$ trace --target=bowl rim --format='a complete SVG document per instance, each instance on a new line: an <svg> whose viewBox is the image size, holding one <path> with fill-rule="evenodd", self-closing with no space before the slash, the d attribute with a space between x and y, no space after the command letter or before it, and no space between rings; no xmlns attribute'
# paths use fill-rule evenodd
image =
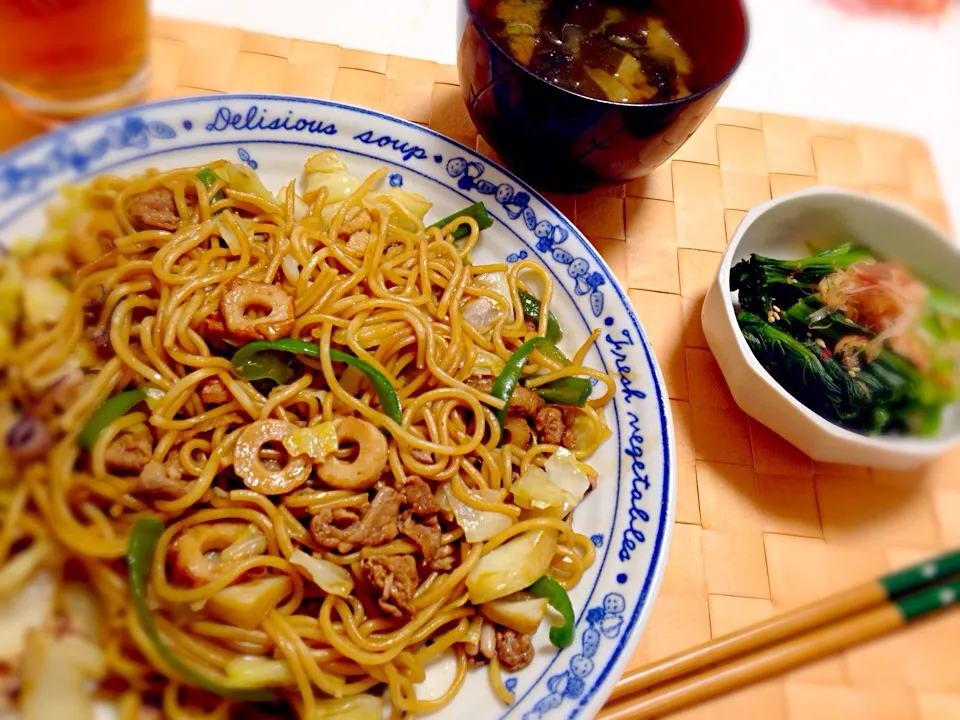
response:
<svg viewBox="0 0 960 720"><path fill-rule="evenodd" d="M868 195L864 193L831 186L816 186L785 194L756 206L747 213L736 230L723 256L715 283L721 293L724 316L733 331L739 352L752 374L771 388L782 401L790 404L805 420L836 440L864 451L895 452L904 456L926 458L945 450L960 442L960 430L946 435L932 438L912 436L882 435L868 436L840 426L822 417L788 393L761 364L747 344L737 322L730 290L730 270L740 242L757 220L775 207L811 197L829 197L860 201L900 215L940 240L941 253L954 255L960 263L960 249L944 231L914 209L900 202Z"/></svg>
<svg viewBox="0 0 960 720"><path fill-rule="evenodd" d="M677 107L694 102L723 87L740 67L750 46L751 28L748 9L744 0L737 0L743 25L744 36L738 55L727 71L718 80L707 87L684 97L666 101L629 103L621 102L584 95L551 83L537 75L514 59L486 30L476 19L476 13L470 0L460 0L471 22L481 36L491 45L495 47L507 58L509 62L526 75L552 89L581 100L621 109L634 108L668 108Z"/></svg>

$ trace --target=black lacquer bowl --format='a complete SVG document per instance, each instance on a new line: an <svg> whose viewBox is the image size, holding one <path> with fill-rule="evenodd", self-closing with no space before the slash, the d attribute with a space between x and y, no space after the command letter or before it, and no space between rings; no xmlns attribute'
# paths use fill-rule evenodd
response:
<svg viewBox="0 0 960 720"><path fill-rule="evenodd" d="M657 103L631 104L611 102L572 93L538 77L511 58L475 20L480 0L460 0L460 42L458 56L459 76L467 108L480 133L511 169L539 188L559 192L581 192L605 185L618 184L644 176L666 161L690 137L717 102L745 54L747 42L747 19L741 0L670 0L669 20L699 68L702 89L682 99Z"/></svg>

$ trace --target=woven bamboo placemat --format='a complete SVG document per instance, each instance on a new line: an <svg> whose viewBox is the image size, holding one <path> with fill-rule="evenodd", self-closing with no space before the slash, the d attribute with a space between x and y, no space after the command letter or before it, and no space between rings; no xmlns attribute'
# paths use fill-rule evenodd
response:
<svg viewBox="0 0 960 720"><path fill-rule="evenodd" d="M643 180L583 196L551 196L551 200L593 241L627 289L653 344L666 379L675 419L679 463L677 520L665 581L632 666L640 665L960 544L960 451L920 471L899 473L815 463L737 409L704 339L699 320L702 299L715 274L728 239L747 210L770 197L815 184L832 184L897 198L946 227L947 218L927 148L915 138L874 129L718 107L672 161ZM153 25L153 100L181 95L247 91L287 93L339 100L391 113L429 126L495 157L477 135L461 99L455 67L200 24L158 19ZM955 612L740 693L674 716L694 720L852 720L957 720L960 716L960 613ZM40 131L0 104L0 151Z"/></svg>

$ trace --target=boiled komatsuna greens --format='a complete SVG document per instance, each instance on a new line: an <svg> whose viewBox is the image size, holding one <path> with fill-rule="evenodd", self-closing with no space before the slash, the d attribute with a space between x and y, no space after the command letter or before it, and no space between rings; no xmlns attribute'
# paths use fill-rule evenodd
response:
<svg viewBox="0 0 960 720"><path fill-rule="evenodd" d="M736 264L731 272L731 290L738 293L738 322L749 347L762 365L788 392L817 414L846 428L869 434L894 433L928 436L938 433L945 408L957 399L960 386L960 297L925 283L902 262L884 260L862 247L847 242L794 261L754 255Z"/></svg>

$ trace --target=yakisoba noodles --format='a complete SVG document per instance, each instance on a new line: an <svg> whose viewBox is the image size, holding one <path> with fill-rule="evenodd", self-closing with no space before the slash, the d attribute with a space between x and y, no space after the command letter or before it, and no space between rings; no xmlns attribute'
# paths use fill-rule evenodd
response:
<svg viewBox="0 0 960 720"><path fill-rule="evenodd" d="M554 285L538 263L474 265L470 256L490 218L476 205L427 227L428 199L384 184L385 168L359 182L332 151L308 158L304 178L273 195L249 168L225 162L125 178L101 176L51 208L49 228L37 242L15 244L0 273L0 423L5 439L0 460L0 673L10 690L2 695L26 720L89 717L93 697L115 703L120 718L298 716L377 719L388 699L394 718L435 711L454 698L471 666L486 664L496 695L511 700L500 673L521 669L534 657L533 634L546 618L554 646L571 643L573 618L566 594L594 559L592 543L571 527L572 511L599 478L585 461L609 435L602 409L615 391L610 377L582 364L598 330L569 359L555 345L563 330L549 309ZM441 696L417 697L426 666L439 656L456 659L453 681Z"/></svg>

